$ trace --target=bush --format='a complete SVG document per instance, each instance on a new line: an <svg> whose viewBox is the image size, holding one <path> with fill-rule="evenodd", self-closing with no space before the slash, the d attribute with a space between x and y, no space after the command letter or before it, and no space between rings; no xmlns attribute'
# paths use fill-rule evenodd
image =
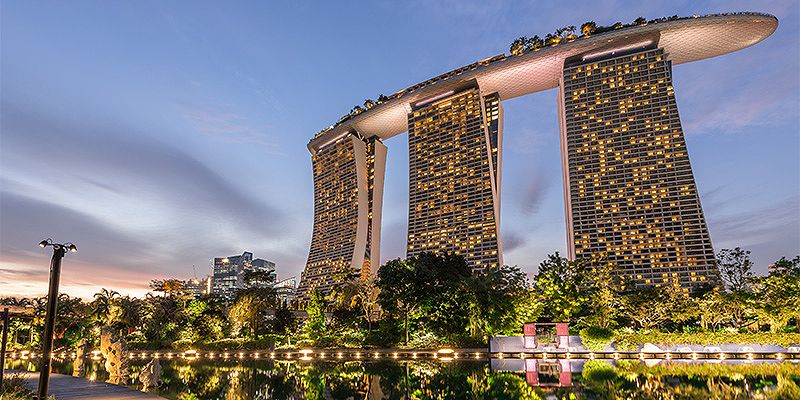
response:
<svg viewBox="0 0 800 400"><path fill-rule="evenodd" d="M582 373L582 376L585 380L595 382L607 382L615 379L617 375L614 367L605 361L601 360L590 360L585 362Z"/></svg>
<svg viewBox="0 0 800 400"><path fill-rule="evenodd" d="M691 344L706 345L735 344L771 344L786 347L793 345L800 344L800 333L777 333L763 332L745 333L723 331L719 332L681 333L647 332L648 333L617 332L614 342L617 349L625 351L633 351L645 343L669 345Z"/></svg>
<svg viewBox="0 0 800 400"><path fill-rule="evenodd" d="M188 350L192 348L194 344L194 341L187 339L181 339L173 342L171 348L177 350Z"/></svg>
<svg viewBox="0 0 800 400"><path fill-rule="evenodd" d="M5 400L25 400L34 398L34 393L29 390L24 386L25 380L16 375L12 375L4 378L4 379L0 388L0 399Z"/></svg>
<svg viewBox="0 0 800 400"><path fill-rule="evenodd" d="M614 338L614 331L608 328L593 326L592 326L579 330L579 334L585 347L591 351L602 351L611 344Z"/></svg>

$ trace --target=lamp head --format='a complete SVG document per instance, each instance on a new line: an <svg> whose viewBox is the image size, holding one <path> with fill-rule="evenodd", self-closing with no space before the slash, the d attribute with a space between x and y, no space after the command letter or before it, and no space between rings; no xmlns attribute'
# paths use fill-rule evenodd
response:
<svg viewBox="0 0 800 400"><path fill-rule="evenodd" d="M43 248L47 246L49 243L49 241L47 240L42 240L39 244L39 246Z"/></svg>
<svg viewBox="0 0 800 400"><path fill-rule="evenodd" d="M77 252L77 246L71 243L68 243L66 246L68 251L71 252Z"/></svg>

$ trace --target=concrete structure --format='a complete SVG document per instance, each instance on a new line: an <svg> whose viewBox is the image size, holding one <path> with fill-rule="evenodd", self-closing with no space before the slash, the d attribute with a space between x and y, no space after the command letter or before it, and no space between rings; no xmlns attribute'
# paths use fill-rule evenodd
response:
<svg viewBox="0 0 800 400"><path fill-rule="evenodd" d="M248 271L257 271L264 272L268 277L265 282L254 282L253 285L264 286L271 286L275 280L275 263L261 259L253 259L253 254L246 251L241 255L217 258L214 259L213 272L211 287L211 293L219 295L229 300L233 298L235 292L248 286L248 284L245 280L245 273Z"/></svg>
<svg viewBox="0 0 800 400"><path fill-rule="evenodd" d="M367 241L371 252L370 267L378 265L380 207L373 206L370 198L380 200L383 175L382 160L375 174L376 185L368 185L367 146L409 130L411 185L408 254L429 250L460 252L474 268L502 264L502 250L498 238L502 155L502 122L501 101L558 87L563 167L570 256L596 255L606 258L636 285L679 283L685 290L716 277L710 262L711 246L688 160L671 84L671 66L712 57L749 47L771 35L779 23L774 16L754 12L683 18L666 18L586 36L565 38L562 43L513 56L499 55L462 67L372 102L365 102L366 111L359 107L331 127L317 134L308 144L314 164L315 188L315 219L310 256L300 284L301 297L311 288L328 290L333 283L333 271L360 270L365 277ZM589 119L589 110L596 114L585 130L581 119ZM599 209L591 210L591 201L600 201ZM474 197L461 197L462 190ZM591 76L584 66L591 65Z"/></svg>

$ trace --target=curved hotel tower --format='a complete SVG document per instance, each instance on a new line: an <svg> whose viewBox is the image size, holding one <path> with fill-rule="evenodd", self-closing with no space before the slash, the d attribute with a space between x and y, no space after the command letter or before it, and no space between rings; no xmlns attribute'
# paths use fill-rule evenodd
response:
<svg viewBox="0 0 800 400"><path fill-rule="evenodd" d="M366 277L379 266L380 221L386 148L381 141L404 132L409 132L410 184L407 255L445 251L463 255L473 270L503 265L499 230L502 146L503 100L557 87L569 258L600 257L613 265L616 271L635 286L679 284L686 293L697 285L718 280L712 247L691 168L672 85L672 66L729 53L755 44L772 34L779 23L774 16L757 13L737 13L685 18L662 19L577 38L512 56L500 55L452 71L356 109L332 127L317 134L308 144L314 169L315 213L311 250L297 293L302 302L314 288L327 293L335 280L353 273Z"/></svg>

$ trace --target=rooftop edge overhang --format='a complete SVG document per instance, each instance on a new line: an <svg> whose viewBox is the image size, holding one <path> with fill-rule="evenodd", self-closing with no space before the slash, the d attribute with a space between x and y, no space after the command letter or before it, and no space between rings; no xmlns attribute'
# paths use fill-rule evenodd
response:
<svg viewBox="0 0 800 400"><path fill-rule="evenodd" d="M757 13L738 13L732 14L694 17L630 27L587 37L496 61L453 75L387 101L350 118L343 123L311 140L308 144L309 151L314 154L321 148L337 140L349 132L356 131L365 137L377 136L381 139L387 139L407 131L407 116L413 105L462 87L474 80L485 94L497 92L502 100L508 99L545 90L556 88L566 59L572 62L585 58L589 63L593 57L600 57L613 51L654 44L665 50L673 64L680 64L709 58L733 52L753 45L765 39L777 29L778 19L772 15Z"/></svg>

